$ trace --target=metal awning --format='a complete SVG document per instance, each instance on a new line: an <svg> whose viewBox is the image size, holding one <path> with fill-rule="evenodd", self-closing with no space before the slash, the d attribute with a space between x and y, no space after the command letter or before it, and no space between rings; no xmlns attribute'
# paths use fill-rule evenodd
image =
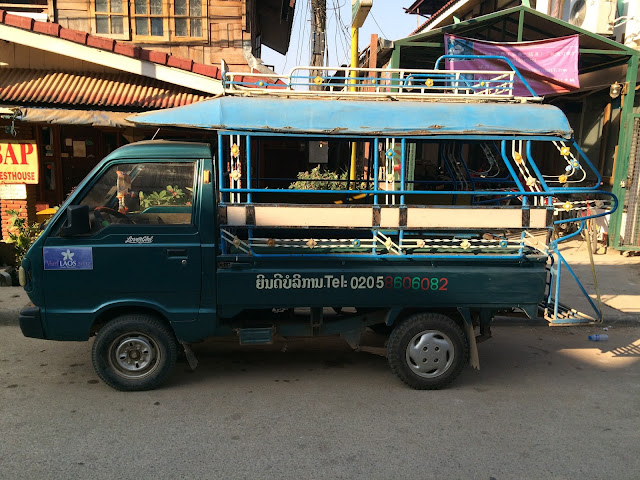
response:
<svg viewBox="0 0 640 480"><path fill-rule="evenodd" d="M522 42L563 37L579 33L579 71L581 75L595 71L627 64L630 56L638 55L638 52L615 41L574 26L568 23L524 6L518 6L478 17L458 23L453 23L440 28L395 41L395 49L392 56L391 67L432 68L436 60L445 51L444 34L453 34L480 40L499 42Z"/></svg>
<svg viewBox="0 0 640 480"><path fill-rule="evenodd" d="M229 131L300 134L339 135L409 136L440 135L483 135L510 134L571 136L572 131L564 114L556 107L550 105L503 103L473 103L388 101L368 102L364 101L242 97L229 97L218 98L182 107L138 114L127 119L138 125L157 125Z"/></svg>
<svg viewBox="0 0 640 480"><path fill-rule="evenodd" d="M133 127L136 126L125 118L133 114L130 112L119 112L92 110L79 110L47 108L20 107L21 115L17 117L17 120L30 123L54 124L73 125L86 125L100 127Z"/></svg>

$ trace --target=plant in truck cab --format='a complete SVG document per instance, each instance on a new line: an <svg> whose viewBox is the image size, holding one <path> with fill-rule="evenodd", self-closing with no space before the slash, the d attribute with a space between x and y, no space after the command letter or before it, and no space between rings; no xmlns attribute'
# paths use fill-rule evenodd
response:
<svg viewBox="0 0 640 480"><path fill-rule="evenodd" d="M168 185L164 190L152 192L145 196L141 191L139 195L141 204L145 208L152 206L181 205L185 204L184 199L185 195L184 191L176 186Z"/></svg>

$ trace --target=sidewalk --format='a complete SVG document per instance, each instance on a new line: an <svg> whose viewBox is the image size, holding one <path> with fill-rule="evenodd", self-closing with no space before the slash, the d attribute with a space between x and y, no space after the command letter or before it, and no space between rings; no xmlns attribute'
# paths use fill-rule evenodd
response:
<svg viewBox="0 0 640 480"><path fill-rule="evenodd" d="M0 325L17 324L19 311L30 301L22 287L16 286L18 287L0 287Z"/></svg>
<svg viewBox="0 0 640 480"><path fill-rule="evenodd" d="M640 322L640 255L624 257L617 251L610 248L607 253L598 253L593 256L597 280L603 304L604 322ZM586 242L582 240L573 240L560 245L562 254L583 284L587 291L597 304L591 267ZM0 325L16 324L19 310L30 301L22 287L1 287L0 292ZM560 302L590 316L595 316L588 302L583 296L570 274L563 267ZM605 252L602 247L599 252Z"/></svg>

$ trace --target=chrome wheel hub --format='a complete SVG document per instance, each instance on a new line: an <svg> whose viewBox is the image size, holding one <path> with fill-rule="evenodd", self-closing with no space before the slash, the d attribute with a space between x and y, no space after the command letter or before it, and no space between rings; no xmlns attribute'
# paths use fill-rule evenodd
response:
<svg viewBox="0 0 640 480"><path fill-rule="evenodd" d="M113 367L123 376L138 378L147 375L152 371L158 363L159 352L157 346L153 340L141 334L130 334L119 338L112 343L111 350L110 361Z"/></svg>
<svg viewBox="0 0 640 480"><path fill-rule="evenodd" d="M413 337L407 346L406 353L406 362L410 369L416 374L422 377L430 378L439 376L446 372L453 363L455 355L454 346L452 342L448 336L439 331L433 330L428 330L419 333Z"/></svg>

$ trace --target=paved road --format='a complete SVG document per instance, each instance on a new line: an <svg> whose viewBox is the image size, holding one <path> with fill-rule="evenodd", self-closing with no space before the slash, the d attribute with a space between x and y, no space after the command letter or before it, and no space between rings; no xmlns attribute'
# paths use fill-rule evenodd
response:
<svg viewBox="0 0 640 480"><path fill-rule="evenodd" d="M351 351L337 339L289 342L284 353L282 344L266 347L241 348L232 343L208 342L194 348L202 366L192 374L180 363L165 388L153 392L119 393L102 384L94 373L90 361L90 343L58 343L23 338L16 326L0 325L0 479L77 478L107 479L161 478L351 478L574 479L637 479L640 467L640 325L615 325L609 330L610 342L593 343L586 340L595 327L553 328L527 325L494 327L494 339L480 345L481 372L466 369L450 389L432 392L411 391L391 374L383 357Z"/></svg>

